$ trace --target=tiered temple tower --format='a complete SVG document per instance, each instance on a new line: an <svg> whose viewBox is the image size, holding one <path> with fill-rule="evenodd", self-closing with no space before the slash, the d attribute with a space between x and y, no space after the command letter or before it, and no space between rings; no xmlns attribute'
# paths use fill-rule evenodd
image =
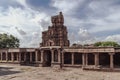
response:
<svg viewBox="0 0 120 80"><path fill-rule="evenodd" d="M52 16L51 19L52 26L49 26L47 31L42 32L42 44L41 42L40 46L69 46L70 43L69 42L67 34L68 33L67 30L66 26L64 26L64 17L61 11L59 14L60 15Z"/></svg>

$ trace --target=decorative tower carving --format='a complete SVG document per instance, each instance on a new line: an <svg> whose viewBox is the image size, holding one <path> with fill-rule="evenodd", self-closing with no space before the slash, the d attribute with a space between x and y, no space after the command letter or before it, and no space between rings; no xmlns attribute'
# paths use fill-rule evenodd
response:
<svg viewBox="0 0 120 80"><path fill-rule="evenodd" d="M67 34L68 33L67 30L66 26L64 26L64 18L62 12L60 12L59 15L53 16L52 15L51 20L52 26L49 26L47 31L42 32L42 44L41 42L40 46L69 46L70 43L69 42Z"/></svg>

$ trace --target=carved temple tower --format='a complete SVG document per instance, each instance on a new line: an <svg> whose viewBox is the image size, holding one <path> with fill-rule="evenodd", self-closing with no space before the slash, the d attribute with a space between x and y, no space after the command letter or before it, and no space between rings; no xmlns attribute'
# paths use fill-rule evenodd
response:
<svg viewBox="0 0 120 80"><path fill-rule="evenodd" d="M64 17L61 11L59 14L60 15L52 16L51 19L52 26L49 26L47 31L42 32L42 44L41 42L40 46L69 46L70 43L69 42L67 34L68 33L67 30L66 26L64 26Z"/></svg>

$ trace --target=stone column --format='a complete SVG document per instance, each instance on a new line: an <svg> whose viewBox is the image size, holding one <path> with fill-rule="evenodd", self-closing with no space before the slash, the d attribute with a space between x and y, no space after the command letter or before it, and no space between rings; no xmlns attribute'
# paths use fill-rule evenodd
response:
<svg viewBox="0 0 120 80"><path fill-rule="evenodd" d="M30 52L30 62L32 62L32 52Z"/></svg>
<svg viewBox="0 0 120 80"><path fill-rule="evenodd" d="M35 57L36 55L35 59L37 63L38 60L38 51L35 51Z"/></svg>
<svg viewBox="0 0 120 80"><path fill-rule="evenodd" d="M110 68L113 69L114 67L114 63L113 60L114 62L113 55L116 53L109 53L110 57Z"/></svg>
<svg viewBox="0 0 120 80"><path fill-rule="evenodd" d="M97 67L99 64L99 53L96 53L94 54L95 58L95 66Z"/></svg>
<svg viewBox="0 0 120 80"><path fill-rule="evenodd" d="M87 67L88 64L88 53L85 53L85 60L86 58L85 63Z"/></svg>
<svg viewBox="0 0 120 80"><path fill-rule="evenodd" d="M8 52L6 50L6 63L8 60Z"/></svg>
<svg viewBox="0 0 120 80"><path fill-rule="evenodd" d="M19 53L15 53L17 54L17 61L19 61Z"/></svg>
<svg viewBox="0 0 120 80"><path fill-rule="evenodd" d="M51 62L54 63L54 50L51 50L52 58Z"/></svg>
<svg viewBox="0 0 120 80"><path fill-rule="evenodd" d="M2 51L1 53L1 63L3 59L2 55Z"/></svg>
<svg viewBox="0 0 120 80"><path fill-rule="evenodd" d="M11 54L12 62L14 62L14 53L12 51Z"/></svg>
<svg viewBox="0 0 120 80"><path fill-rule="evenodd" d="M44 51L42 49L41 52L41 63L43 63L43 59L44 57L43 54L44 56Z"/></svg>
<svg viewBox="0 0 120 80"><path fill-rule="evenodd" d="M82 56L82 62L83 68L85 65L85 61L86 63L85 58L85 53L83 53Z"/></svg>
<svg viewBox="0 0 120 80"><path fill-rule="evenodd" d="M64 53L66 52L62 51L62 66L64 63Z"/></svg>
<svg viewBox="0 0 120 80"><path fill-rule="evenodd" d="M71 55L72 53L72 65L74 65L74 53L72 51Z"/></svg>

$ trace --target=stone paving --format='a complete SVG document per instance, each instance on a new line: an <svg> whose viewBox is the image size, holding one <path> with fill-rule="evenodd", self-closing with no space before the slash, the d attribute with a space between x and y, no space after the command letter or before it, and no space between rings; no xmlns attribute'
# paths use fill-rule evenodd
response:
<svg viewBox="0 0 120 80"><path fill-rule="evenodd" d="M62 69L62 70L49 67L37 67L27 66L11 65L6 64L4 65L0 65L0 80L120 80L120 72L105 72L89 71L84 71L80 68L66 68Z"/></svg>

